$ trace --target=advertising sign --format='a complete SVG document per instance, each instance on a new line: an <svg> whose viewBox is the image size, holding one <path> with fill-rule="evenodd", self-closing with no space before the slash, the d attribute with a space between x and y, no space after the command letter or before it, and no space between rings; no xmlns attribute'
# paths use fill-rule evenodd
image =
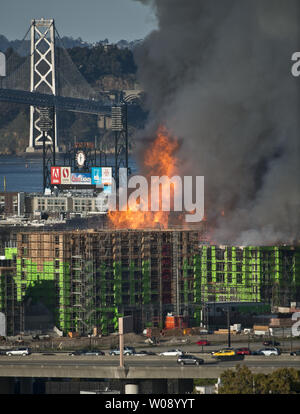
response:
<svg viewBox="0 0 300 414"><path fill-rule="evenodd" d="M130 316L119 317L119 334L124 334L133 332L133 318L134 317Z"/></svg>
<svg viewBox="0 0 300 414"><path fill-rule="evenodd" d="M102 183L105 187L106 185L111 186L112 184L112 168L110 167L102 167Z"/></svg>
<svg viewBox="0 0 300 414"><path fill-rule="evenodd" d="M100 167L93 167L92 170L92 184L95 185L101 185L102 183L102 168Z"/></svg>
<svg viewBox="0 0 300 414"><path fill-rule="evenodd" d="M56 184L61 184L61 167L51 167L51 184L55 185Z"/></svg>
<svg viewBox="0 0 300 414"><path fill-rule="evenodd" d="M76 185L91 185L92 182L90 173L72 173L71 176L71 184Z"/></svg>
<svg viewBox="0 0 300 414"><path fill-rule="evenodd" d="M71 184L71 167L61 167L61 184Z"/></svg>

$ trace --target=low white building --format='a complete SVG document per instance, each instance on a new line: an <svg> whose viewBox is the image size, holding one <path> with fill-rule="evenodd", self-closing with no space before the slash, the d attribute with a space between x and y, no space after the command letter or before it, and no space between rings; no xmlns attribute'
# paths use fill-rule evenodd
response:
<svg viewBox="0 0 300 414"><path fill-rule="evenodd" d="M96 196L91 193L65 193L67 194L47 195L34 195L32 198L32 209L33 213L78 213L82 214L97 213L105 213L108 208L108 196L104 193L100 193Z"/></svg>

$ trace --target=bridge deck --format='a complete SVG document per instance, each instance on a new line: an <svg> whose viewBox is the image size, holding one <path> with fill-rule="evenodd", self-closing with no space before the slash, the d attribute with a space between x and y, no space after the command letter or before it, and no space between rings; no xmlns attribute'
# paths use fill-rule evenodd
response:
<svg viewBox="0 0 300 414"><path fill-rule="evenodd" d="M111 104L105 104L100 101L65 97L39 93L40 92L33 92L18 90L0 88L0 101L16 103L35 106L38 107L54 107L61 110L94 114L110 114L111 110Z"/></svg>

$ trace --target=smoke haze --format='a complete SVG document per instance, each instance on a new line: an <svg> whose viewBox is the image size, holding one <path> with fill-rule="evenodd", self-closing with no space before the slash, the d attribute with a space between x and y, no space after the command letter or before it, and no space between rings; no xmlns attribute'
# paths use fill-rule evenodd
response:
<svg viewBox="0 0 300 414"><path fill-rule="evenodd" d="M291 56L296 51L300 51L298 0L187 0L134 0L153 5L158 21L158 30L151 33L135 51L135 59L138 66L138 78L147 95L148 123L141 136L150 136L161 123L183 141L178 154L181 161L181 175L205 176L205 214L208 222L213 227L213 242L225 244L256 245L280 243L292 243L300 239L300 225L299 102L300 78L294 78L291 74Z"/></svg>

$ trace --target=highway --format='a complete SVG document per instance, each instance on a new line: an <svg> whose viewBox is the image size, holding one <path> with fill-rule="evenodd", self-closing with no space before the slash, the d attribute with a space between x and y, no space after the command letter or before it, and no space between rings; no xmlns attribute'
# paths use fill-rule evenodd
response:
<svg viewBox="0 0 300 414"><path fill-rule="evenodd" d="M300 356L294 357L287 354L283 354L279 356L245 356L243 360L239 360L217 361L208 354L197 355L204 359L204 364L199 366L178 366L176 356L169 357L159 356L124 356L125 368L119 368L119 356L70 356L67 354L52 354L54 355L33 354L24 357L20 356L14 356L10 357L3 355L0 356L0 376L17 377L52 377L65 378L69 377L80 378L165 378L218 378L224 370L235 367L239 363L248 366L254 373L269 373L276 369L285 367L290 368L292 367L300 370Z"/></svg>

